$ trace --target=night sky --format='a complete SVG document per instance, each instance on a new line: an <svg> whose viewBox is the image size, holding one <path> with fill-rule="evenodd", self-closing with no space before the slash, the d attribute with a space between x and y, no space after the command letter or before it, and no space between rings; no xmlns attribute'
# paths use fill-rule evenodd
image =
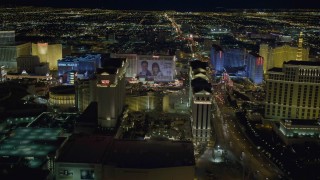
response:
<svg viewBox="0 0 320 180"><path fill-rule="evenodd" d="M299 8L320 8L320 0L0 0L2 3L0 4L9 4L12 6L28 5L39 6L66 7L80 7L95 8L118 9L128 9L151 10L168 10L191 11L211 11L221 7L226 8L260 8L277 9L284 8L288 9Z"/></svg>

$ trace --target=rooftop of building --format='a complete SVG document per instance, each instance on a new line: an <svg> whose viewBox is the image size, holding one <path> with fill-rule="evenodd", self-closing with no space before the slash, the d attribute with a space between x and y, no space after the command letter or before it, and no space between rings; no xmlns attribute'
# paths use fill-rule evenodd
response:
<svg viewBox="0 0 320 180"><path fill-rule="evenodd" d="M289 122L290 120L292 125L303 126L320 126L320 122L317 120L313 120L309 119L311 120L301 119L290 119ZM288 119L281 119L281 122L283 123Z"/></svg>
<svg viewBox="0 0 320 180"><path fill-rule="evenodd" d="M62 149L60 155L56 161L58 162L73 163L83 163L96 164L101 163L104 158L106 153L111 149L111 146L113 141L113 137L109 136L89 135L91 136L87 135L77 134L79 135L72 135Z"/></svg>
<svg viewBox="0 0 320 180"><path fill-rule="evenodd" d="M212 48L216 49L214 50L217 51L223 51L222 47L216 44L212 44Z"/></svg>
<svg viewBox="0 0 320 180"><path fill-rule="evenodd" d="M200 68L205 69L208 67L208 62L203 62L199 60L193 60L195 61L191 61L189 62L192 69L193 70Z"/></svg>
<svg viewBox="0 0 320 180"><path fill-rule="evenodd" d="M198 77L196 78L191 81L191 85L193 89L193 92L196 93L204 90L205 91L209 92L210 93L212 92L211 88L212 88L211 84L206 80L200 77Z"/></svg>
<svg viewBox="0 0 320 180"><path fill-rule="evenodd" d="M112 58L103 56L102 61L102 68L98 68L97 70L97 74L107 73L110 74L117 74L118 70L119 69L120 69L127 60L126 58Z"/></svg>
<svg viewBox="0 0 320 180"><path fill-rule="evenodd" d="M62 149L60 155L56 161L63 163L77 163L100 164L111 165L120 168L129 168L144 169L161 168L183 166L194 166L195 164L194 151L192 142L188 141L168 141L140 140L117 140L112 137L114 136L96 135L76 134L71 136Z"/></svg>
<svg viewBox="0 0 320 180"><path fill-rule="evenodd" d="M122 64L125 63L127 61L126 58L113 58L102 56L102 67L105 68L109 67L120 68L124 65Z"/></svg>
<svg viewBox="0 0 320 180"><path fill-rule="evenodd" d="M161 168L183 166L195 166L194 151L192 142L184 141L160 141L146 140L142 141L128 140L116 140L113 147L112 154L106 159L105 164L111 164L117 167L122 168L131 168L144 169Z"/></svg>
<svg viewBox="0 0 320 180"><path fill-rule="evenodd" d="M275 67L270 69L267 71L274 72L282 72L282 68Z"/></svg>
<svg viewBox="0 0 320 180"><path fill-rule="evenodd" d="M254 52L250 52L249 54L253 56L258 58L259 57L263 57L258 54Z"/></svg>
<svg viewBox="0 0 320 180"><path fill-rule="evenodd" d="M118 68L114 67L106 67L102 68L98 68L97 70L97 74L101 74L105 73L110 74L117 74Z"/></svg>
<svg viewBox="0 0 320 180"><path fill-rule="evenodd" d="M59 94L64 95L71 94L75 94L75 86L73 85L62 85L60 86L55 86L50 88L49 91L54 94Z"/></svg>
<svg viewBox="0 0 320 180"><path fill-rule="evenodd" d="M286 64L291 65L295 65L310 66L320 66L320 62L310 61L303 61L291 60L283 63Z"/></svg>

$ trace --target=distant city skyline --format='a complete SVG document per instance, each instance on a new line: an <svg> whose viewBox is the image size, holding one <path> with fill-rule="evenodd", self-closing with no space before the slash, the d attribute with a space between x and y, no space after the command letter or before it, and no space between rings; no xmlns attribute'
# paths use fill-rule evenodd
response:
<svg viewBox="0 0 320 180"><path fill-rule="evenodd" d="M94 8L117 9L122 9L153 10L167 10L190 11L213 11L221 8L248 9L252 8L265 9L286 9L307 8L311 8L316 9L320 8L320 2L313 0L297 0L293 1L287 0L268 0L263 1L255 0L244 0L240 1L236 0L203 0L199 1L193 0L174 0L170 1L166 0L57 0L53 1L45 0L4 0L3 6L22 6L26 5L39 6L64 7L85 8Z"/></svg>

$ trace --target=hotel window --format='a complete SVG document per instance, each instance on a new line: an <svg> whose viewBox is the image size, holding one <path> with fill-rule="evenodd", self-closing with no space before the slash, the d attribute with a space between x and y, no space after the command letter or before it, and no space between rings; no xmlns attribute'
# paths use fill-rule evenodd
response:
<svg viewBox="0 0 320 180"><path fill-rule="evenodd" d="M273 106L272 109L272 115L275 115L275 106Z"/></svg>

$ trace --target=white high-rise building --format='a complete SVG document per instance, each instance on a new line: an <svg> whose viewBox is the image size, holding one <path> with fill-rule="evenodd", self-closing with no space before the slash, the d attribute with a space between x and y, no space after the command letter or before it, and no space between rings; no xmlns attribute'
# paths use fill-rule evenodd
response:
<svg viewBox="0 0 320 180"><path fill-rule="evenodd" d="M289 61L284 63L282 68L273 68L268 71L266 81L266 88L265 117L267 119L272 119L276 120L287 119L313 119L315 120L320 118L320 62L296 61Z"/></svg>
<svg viewBox="0 0 320 180"><path fill-rule="evenodd" d="M123 110L125 98L125 83L126 63L127 63L126 59L110 59L108 64L111 65L104 68L98 69L96 81L96 100L98 104L98 124L102 127L115 127L117 123L118 119L121 114Z"/></svg>
<svg viewBox="0 0 320 180"><path fill-rule="evenodd" d="M211 134L211 123L212 111L211 113L212 105L212 88L209 72L208 62L202 62L197 60L190 62L190 89L189 98L191 106L192 112L192 125L193 139L196 144L206 142L210 140Z"/></svg>

